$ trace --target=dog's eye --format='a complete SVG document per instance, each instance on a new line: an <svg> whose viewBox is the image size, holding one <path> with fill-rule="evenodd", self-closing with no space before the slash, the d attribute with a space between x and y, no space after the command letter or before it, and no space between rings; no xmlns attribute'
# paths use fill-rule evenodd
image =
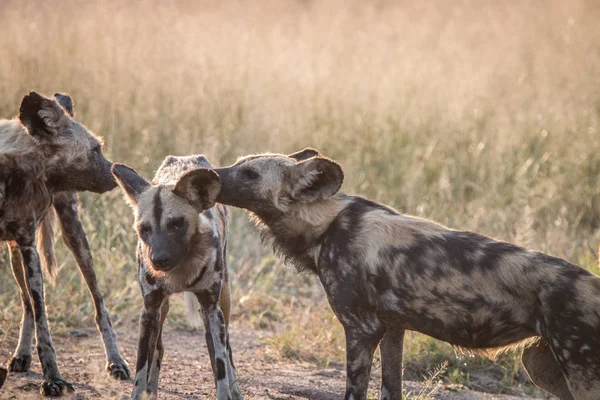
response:
<svg viewBox="0 0 600 400"><path fill-rule="evenodd" d="M92 150L93 153L100 154L101 152L101 145L97 145L93 147Z"/></svg>
<svg viewBox="0 0 600 400"><path fill-rule="evenodd" d="M148 236L151 232L152 231L152 227L148 224L142 224L141 226L140 224L139 230L140 236L144 237Z"/></svg>
<svg viewBox="0 0 600 400"><path fill-rule="evenodd" d="M242 175L244 179L249 180L255 180L259 178L259 174L254 170L249 168L242 170Z"/></svg>
<svg viewBox="0 0 600 400"><path fill-rule="evenodd" d="M169 230L181 230L185 228L185 219L182 217L178 218L177 218L169 220L167 226Z"/></svg>

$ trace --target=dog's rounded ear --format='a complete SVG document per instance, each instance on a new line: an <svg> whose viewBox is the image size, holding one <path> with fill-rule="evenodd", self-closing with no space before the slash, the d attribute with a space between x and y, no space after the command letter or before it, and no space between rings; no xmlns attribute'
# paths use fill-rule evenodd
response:
<svg viewBox="0 0 600 400"><path fill-rule="evenodd" d="M288 157L292 158L298 161L303 161L316 156L318 156L321 154L316 149L308 147L302 150L288 155Z"/></svg>
<svg viewBox="0 0 600 400"><path fill-rule="evenodd" d="M329 198L336 194L339 190L343 182L344 176L342 168L337 162L322 156L316 156L300 162L293 166L293 180L291 197L298 201L307 203Z"/></svg>
<svg viewBox="0 0 600 400"><path fill-rule="evenodd" d="M33 137L39 140L51 140L58 135L58 128L64 121L66 117L66 110L53 99L47 98L36 92L32 91L23 98L19 110L19 119Z"/></svg>
<svg viewBox="0 0 600 400"><path fill-rule="evenodd" d="M199 213L208 209L214 206L221 189L221 184L220 179L217 173L211 169L203 168L199 168L190 171L181 177L175 185L173 192L177 195L187 200Z"/></svg>
<svg viewBox="0 0 600 400"><path fill-rule="evenodd" d="M125 194L127 202L133 207L136 205L141 194L151 186L149 182L139 175L134 169L122 164L113 164L111 171L117 182Z"/></svg>
<svg viewBox="0 0 600 400"><path fill-rule="evenodd" d="M59 104L63 107L70 117L74 117L74 103L71 97L67 94L60 93L56 93L55 92L54 97Z"/></svg>

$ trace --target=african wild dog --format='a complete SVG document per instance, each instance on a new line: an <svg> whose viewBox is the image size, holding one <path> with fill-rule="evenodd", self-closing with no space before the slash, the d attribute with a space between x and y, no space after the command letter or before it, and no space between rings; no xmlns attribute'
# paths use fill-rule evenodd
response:
<svg viewBox="0 0 600 400"><path fill-rule="evenodd" d="M228 210L223 205L215 205L215 199L220 189L219 179L204 156L196 155L185 157L166 157L151 184L127 166L116 164L113 168L113 172L127 199L134 210L136 230L138 234L137 260L138 264L138 279L144 300L144 306L140 319L140 329L135 384L132 397L138 399L147 392L155 396L158 390L158 379L164 350L162 342L162 327L169 308L169 295L179 292L195 295L202 308L207 344L215 381L218 399L243 399L239 389L229 341L228 328L230 309L230 293L226 259Z"/></svg>
<svg viewBox="0 0 600 400"><path fill-rule="evenodd" d="M514 345L527 339L535 343L525 348L522 360L531 378L537 385L563 399L600 399L600 279L585 270L563 260L470 232L456 231L426 220L401 214L390 208L363 198L339 193L343 180L343 170L336 162L321 156L312 148L290 155L265 154L243 157L230 167L214 169L220 176L222 186L217 202L250 210L273 241L274 249L301 269L316 273L326 291L331 307L343 326L346 334L347 366L346 399L365 399L374 349L380 344L382 361L381 399L402 399L401 382L404 330L415 330L463 348L488 349Z"/></svg>
<svg viewBox="0 0 600 400"><path fill-rule="evenodd" d="M55 351L52 344L45 312L43 285L40 264L40 257L35 245L37 227L43 221L49 224L48 213L54 203L65 229L65 221L76 215L76 208L72 208L72 192L87 190L100 193L113 189L116 184L110 172L111 164L102 154L100 140L78 122L69 116L67 109L72 108L72 101L69 96L56 94L54 99L44 97L35 92L31 92L23 98L19 111L19 120L0 120L0 239L9 242L12 270L19 287L24 311L18 347L8 366L13 371L27 371L31 360L32 333L35 328L38 354L43 373L42 393L46 395L59 395L64 389L73 390L71 384L62 379L57 366ZM71 234L81 234L81 230L70 224ZM51 259L50 254L43 254L46 258ZM64 209L68 205L72 210Z"/></svg>
<svg viewBox="0 0 600 400"><path fill-rule="evenodd" d="M85 232L79 218L79 200L76 192L58 192L53 197L53 206L39 224L37 229L36 240L41 263L50 276L54 276L54 253L53 244L55 212L57 214L63 235L63 239L75 257L79 268L87 284L94 303L96 322L104 343L105 352L107 359L106 369L109 375L117 379L129 379L129 370L127 364L120 355L117 339L102 297L94 270L93 260ZM34 330L33 310L28 296L22 297L24 311L18 346L8 366L11 372L25 372L29 370L32 358L31 349ZM56 93L54 98L63 107L70 117L74 117L74 105L72 99L68 96ZM12 247L14 251L11 255L11 260L20 265L22 261L17 247ZM25 129L18 132L10 130L9 134L20 134L27 138ZM13 271L21 266L13 264ZM8 143L4 143L4 150L7 150ZM7 140L8 135L2 137Z"/></svg>

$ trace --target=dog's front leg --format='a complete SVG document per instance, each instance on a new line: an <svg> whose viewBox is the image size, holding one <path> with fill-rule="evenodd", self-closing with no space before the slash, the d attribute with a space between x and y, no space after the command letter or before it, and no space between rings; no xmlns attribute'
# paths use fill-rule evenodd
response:
<svg viewBox="0 0 600 400"><path fill-rule="evenodd" d="M136 366L136 373L132 399L139 399L145 397L148 386L148 380L150 372L150 364L153 359L158 340L160 320L160 309L165 297L164 293L160 290L156 290L148 293L144 293L144 306L140 317L138 350Z"/></svg>
<svg viewBox="0 0 600 400"><path fill-rule="evenodd" d="M156 344L156 351L154 352L154 356L151 363L147 388L147 391L152 394L157 395L158 389L158 383L162 360L164 353L164 348L162 338L163 325L169 310L169 299L165 298L161 307L160 314L160 318L158 330L158 336Z"/></svg>
<svg viewBox="0 0 600 400"><path fill-rule="evenodd" d="M372 332L366 325L358 324L355 326L344 325L346 337L347 367L347 372L345 400L363 400L367 399L368 386L374 352L383 335L383 329L378 329Z"/></svg>
<svg viewBox="0 0 600 400"><path fill-rule="evenodd" d="M403 352L404 330L388 330L385 334L380 344L382 371L382 383L381 387L380 400L402 400L402 366Z"/></svg>
<svg viewBox="0 0 600 400"><path fill-rule="evenodd" d="M63 192L55 195L53 203L59 218L64 241L75 257L78 266L85 280L94 303L96 324L102 337L107 358L107 372L113 377L119 379L129 379L130 374L127 364L123 359L120 354L116 335L111 323L109 314L105 307L102 295L99 288L94 268L92 256L86 236L79 218L77 192Z"/></svg>
<svg viewBox="0 0 600 400"><path fill-rule="evenodd" d="M233 377L228 377L228 370L226 367L227 358L226 341L226 332L225 319L222 311L219 305L220 289L220 283L215 285L207 291L196 294L202 308L206 340L214 376L218 400L228 400L232 398L230 386L230 379L233 384Z"/></svg>
<svg viewBox="0 0 600 400"><path fill-rule="evenodd" d="M221 294L219 303L224 315L226 332L226 349L228 356L226 364L228 371L228 375L230 382L230 388L233 400L243 400L244 398L237 382L237 373L233 359L233 352L230 344L229 335L229 326L231 302L230 295L230 287L228 270L224 267L224 275Z"/></svg>
<svg viewBox="0 0 600 400"><path fill-rule="evenodd" d="M69 391L74 391L73 386L68 382L62 379L58 369L55 351L52 342L45 310L44 297L44 290L39 255L34 245L34 240L17 241L18 242L25 269L25 279L30 297L33 304L38 355L42 366L44 381L42 384L41 393L46 396L59 396L65 388ZM29 237L35 237L35 231Z"/></svg>

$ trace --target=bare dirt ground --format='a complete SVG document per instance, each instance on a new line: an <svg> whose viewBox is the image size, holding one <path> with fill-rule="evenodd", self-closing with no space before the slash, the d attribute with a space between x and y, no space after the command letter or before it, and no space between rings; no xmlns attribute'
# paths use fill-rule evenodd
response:
<svg viewBox="0 0 600 400"><path fill-rule="evenodd" d="M270 333L245 328L233 324L231 340L242 392L247 400L260 399L305 399L326 400L343 398L345 379L343 366L338 365L320 368L312 364L283 360L278 356L270 353L264 342ZM133 381L116 381L108 377L104 371L105 357L97 332L91 329L83 331L74 331L61 335L55 334L54 341L58 353L59 365L63 377L74 384L75 392L64 397L74 399L125 399L131 393ZM171 329L167 329L164 334L165 352L159 387L159 398L169 400L195 400L214 399L215 393L203 333ZM38 360L34 359L30 373L10 374L0 392L0 399L27 399L42 398L38 394L41 378L41 370ZM523 400L532 398L490 394L447 386L443 386L430 398L442 400ZM137 336L135 330L118 329L122 354L130 364L132 370L135 363ZM0 358L4 364L16 344L16 337L10 337L0 345ZM423 383L407 381L404 389L416 396L424 389ZM378 394L378 376L373 374L370 391L370 398Z"/></svg>

